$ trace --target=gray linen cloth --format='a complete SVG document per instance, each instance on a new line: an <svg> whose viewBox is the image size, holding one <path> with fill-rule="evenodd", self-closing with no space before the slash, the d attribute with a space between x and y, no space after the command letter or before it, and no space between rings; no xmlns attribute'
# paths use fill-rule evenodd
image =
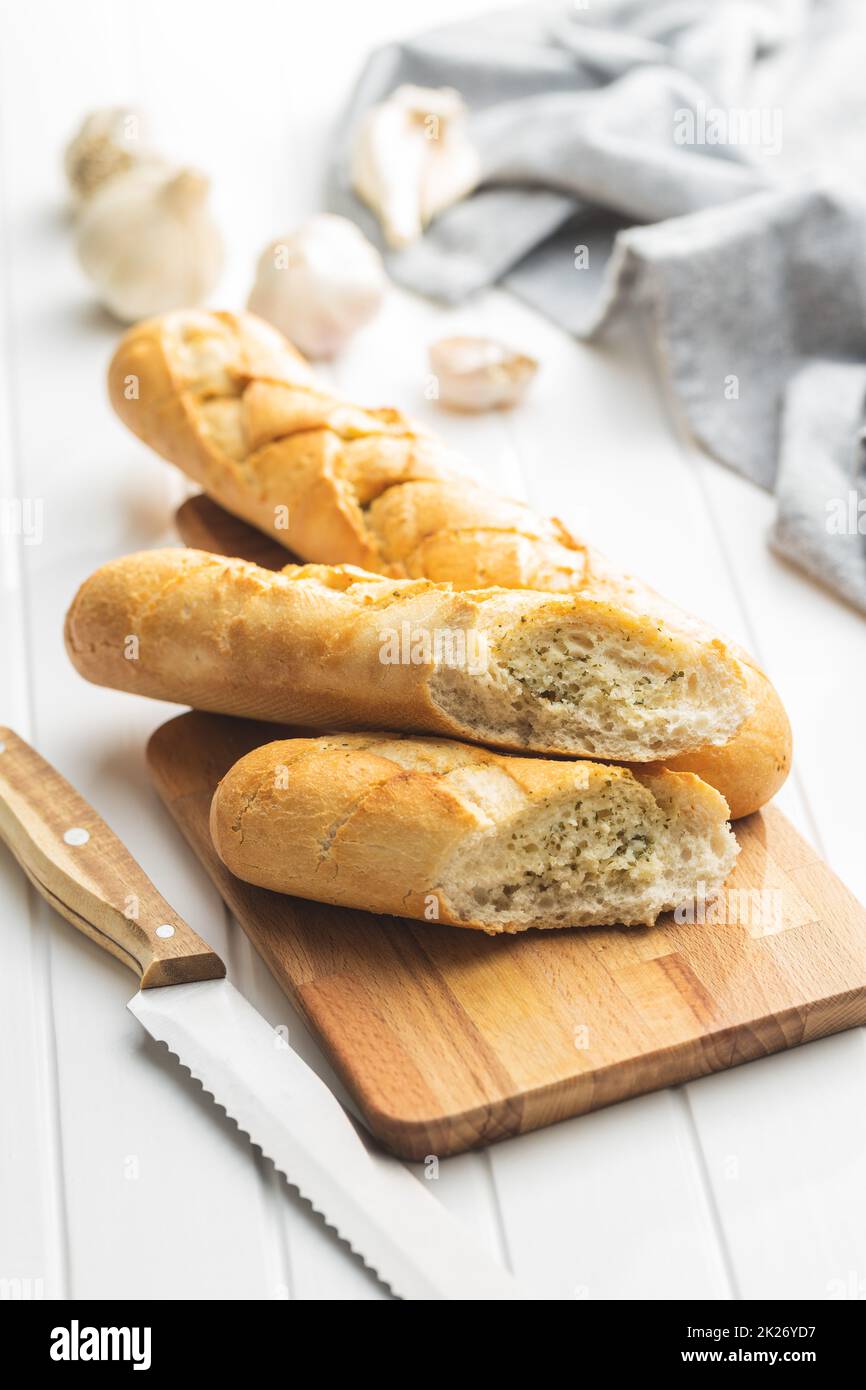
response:
<svg viewBox="0 0 866 1390"><path fill-rule="evenodd" d="M493 282L503 283L574 334L599 338L627 311L649 314L663 372L693 434L711 453L778 496L773 546L866 612L866 494L862 430L866 397L866 0L576 0L571 5L534 3L443 28L376 51L365 65L342 123L329 182L329 206L352 217L381 245L378 223L351 191L348 156L363 111L404 82L458 88L470 108L470 130L482 156L483 180L477 192L441 216L416 245L387 257L391 275L404 285L454 304Z"/></svg>

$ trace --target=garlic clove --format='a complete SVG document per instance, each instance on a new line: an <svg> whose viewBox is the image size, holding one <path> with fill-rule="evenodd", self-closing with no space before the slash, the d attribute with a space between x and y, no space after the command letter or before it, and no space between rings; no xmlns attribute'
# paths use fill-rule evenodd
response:
<svg viewBox="0 0 866 1390"><path fill-rule="evenodd" d="M64 155L64 170L75 202L84 201L109 179L126 172L138 164L156 162L156 156L149 147L146 119L139 110L127 107L99 108L85 116L77 132L67 145Z"/></svg>
<svg viewBox="0 0 866 1390"><path fill-rule="evenodd" d="M200 171L189 168L184 168L171 174L164 183L159 194L160 199L166 210L179 217L198 214L208 199L210 180Z"/></svg>
<svg viewBox="0 0 866 1390"><path fill-rule="evenodd" d="M388 245L397 250L413 243L433 217L472 191L480 179L480 158L466 131L466 108L458 92L450 88L427 88L405 85L365 114L354 142L351 165L351 181L356 193L378 216Z"/></svg>
<svg viewBox="0 0 866 1390"><path fill-rule="evenodd" d="M353 167L353 186L362 199L378 216L388 245L395 250L410 245L421 236L423 229L422 214L423 188L427 158L423 137L408 127L405 112L398 105L385 104L371 111L359 136Z"/></svg>
<svg viewBox="0 0 866 1390"><path fill-rule="evenodd" d="M209 181L196 171L149 164L136 166L102 184L83 205L77 228L76 247L79 261L94 286L100 301L121 320L128 322L200 302L215 285L222 267L222 239L209 211Z"/></svg>
<svg viewBox="0 0 866 1390"><path fill-rule="evenodd" d="M420 192L420 215L423 229L439 213L471 192L477 184L480 176L480 162L478 153L466 133L466 107L460 94L453 88L430 89L407 85L396 90L395 100L423 130L429 157L425 160Z"/></svg>
<svg viewBox="0 0 866 1390"><path fill-rule="evenodd" d="M331 214L319 214L308 219L290 234L271 243L259 258L255 282L247 303L247 308L279 329L303 353L314 358L332 358L354 334L378 312L387 283L381 257L353 221Z"/></svg>
<svg viewBox="0 0 866 1390"><path fill-rule="evenodd" d="M538 368L537 360L527 355L518 353L499 342L482 337L456 336L437 341L429 347L429 361L436 382L437 398L442 405L455 410L472 412L511 407L521 399Z"/></svg>

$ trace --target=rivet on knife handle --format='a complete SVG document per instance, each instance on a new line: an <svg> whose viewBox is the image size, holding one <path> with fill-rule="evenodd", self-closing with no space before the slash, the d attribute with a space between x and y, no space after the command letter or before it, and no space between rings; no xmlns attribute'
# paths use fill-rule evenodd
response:
<svg viewBox="0 0 866 1390"><path fill-rule="evenodd" d="M93 809L56 770L11 730L0 727L0 834L42 896L71 923L136 972L143 988L212 979L226 975L223 962L165 901L125 847Z"/></svg>

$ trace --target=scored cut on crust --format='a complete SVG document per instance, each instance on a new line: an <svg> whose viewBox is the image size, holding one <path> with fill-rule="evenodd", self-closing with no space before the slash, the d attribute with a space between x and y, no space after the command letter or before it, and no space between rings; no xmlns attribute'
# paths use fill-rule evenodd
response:
<svg viewBox="0 0 866 1390"><path fill-rule="evenodd" d="M586 597L500 589L461 592L424 580L395 580L348 567L290 566L278 573L246 562L192 550L171 549L137 553L108 563L83 582L65 621L67 650L78 672L95 683L214 712L319 728L381 728L445 734L512 750L642 763L660 761L706 744L724 746L752 711L748 681L738 659L719 640L673 634L649 618Z"/></svg>
<svg viewBox="0 0 866 1390"><path fill-rule="evenodd" d="M264 888L339 905L497 933L591 925L652 925L660 914L701 893L715 893L730 873L738 850L723 797L693 775L660 771L638 773L597 763L520 758L441 739L398 738L388 734L345 734L278 741L258 748L239 760L220 782L211 805L211 835L220 858L235 876Z"/></svg>

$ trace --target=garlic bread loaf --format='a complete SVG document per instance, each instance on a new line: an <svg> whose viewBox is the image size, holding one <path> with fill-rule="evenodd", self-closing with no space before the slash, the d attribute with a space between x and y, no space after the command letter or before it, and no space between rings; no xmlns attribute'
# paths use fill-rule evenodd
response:
<svg viewBox="0 0 866 1390"><path fill-rule="evenodd" d="M66 643L71 660L83 677L100 684L206 710L316 728L380 728L444 734L507 749L635 762L659 761L703 745L727 743L751 712L749 684L740 661L719 640L667 632L653 620L582 595L551 595L528 590L459 591L425 580L383 578L351 567L289 566L277 573L250 563L191 550L169 549L132 555L105 565L82 585L67 614Z"/></svg>
<svg viewBox="0 0 866 1390"><path fill-rule="evenodd" d="M510 757L456 742L366 733L282 740L258 748L237 761L219 784L211 806L211 833L219 858L241 879L268 889L324 902L496 933L571 926L653 924L662 912L721 886L733 867L738 845L726 822L728 809L722 797L692 774L634 771L596 763Z"/></svg>
<svg viewBox="0 0 866 1390"><path fill-rule="evenodd" d="M556 519L539 518L524 504L501 497L462 474L460 463L439 441L415 428L398 410L364 409L342 401L316 383L307 364L279 333L253 316L192 310L170 313L135 326L121 341L108 372L113 406L130 429L195 480L219 504L308 561L359 566L382 575L447 582L462 590L498 587L577 595L606 604L628 624L630 615L655 621L665 635L712 640L718 635L606 561ZM749 814L770 798L785 779L790 765L790 728L777 692L751 657L737 649L753 709L727 743L676 754L668 765L704 776L726 796L734 816Z"/></svg>
<svg viewBox="0 0 866 1390"><path fill-rule="evenodd" d="M394 409L366 409L344 402L318 385L306 362L277 331L252 315L189 310L167 314L135 326L121 341L109 367L109 394L117 414L134 433L193 478L215 500L306 560L328 564L347 563L384 575L424 577L472 589L491 585L571 593L591 578L590 552L554 520L541 520L521 503L499 497L461 474L461 460Z"/></svg>

